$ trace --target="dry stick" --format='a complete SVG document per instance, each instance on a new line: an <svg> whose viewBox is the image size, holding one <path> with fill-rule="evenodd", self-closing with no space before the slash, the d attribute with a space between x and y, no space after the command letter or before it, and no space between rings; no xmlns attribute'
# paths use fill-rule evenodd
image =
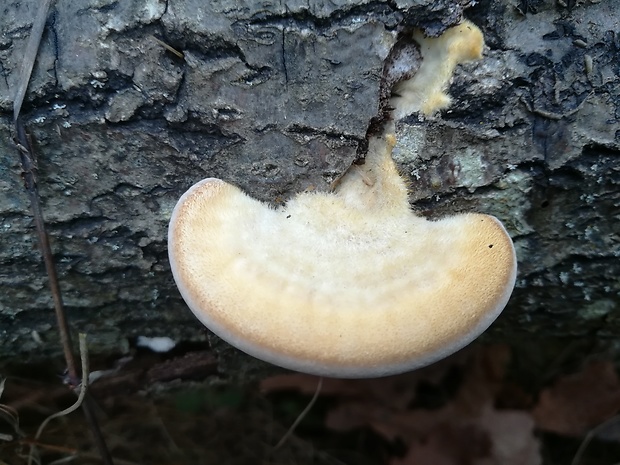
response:
<svg viewBox="0 0 620 465"><path fill-rule="evenodd" d="M10 425L14 432L18 436L24 436L19 427L19 415L16 409L8 405L0 403L0 420L3 420ZM0 433L0 441L11 441L15 438L13 434ZM5 383L7 378L0 378L0 399L4 391Z"/></svg>
<svg viewBox="0 0 620 465"><path fill-rule="evenodd" d="M29 138L26 134L24 126L19 116L15 122L17 137L17 144L21 160L25 187L30 199L39 242L46 269L54 303L58 329L71 384L76 385L79 377L73 353L69 327L63 304L54 261L47 233L43 219L36 181L35 172L36 168L32 155L32 150ZM88 395L82 405L85 418L93 434L94 439L102 459L105 465L113 465L112 459L102 435L92 409L92 401Z"/></svg>
<svg viewBox="0 0 620 465"><path fill-rule="evenodd" d="M36 181L36 163L33 158L30 139L26 133L23 123L19 115L15 123L15 128L17 135L17 146L19 151L23 173L24 184L30 200L39 243L50 285L60 336L68 371L72 383L76 383L79 378L72 349L72 344L68 324L65 313L57 276L56 269L48 237L43 218Z"/></svg>
<svg viewBox="0 0 620 465"><path fill-rule="evenodd" d="M19 116L15 123L17 135L17 142L22 164L24 183L30 199L39 242L47 273L53 299L58 328L71 384L76 385L79 377L73 353L69 327L62 300L54 261L46 229L43 220L36 182L35 172L36 168L32 156L31 145L22 122ZM87 396L82 405L85 418L92 432L98 450L105 465L113 465L113 461L94 415L90 396Z"/></svg>
<svg viewBox="0 0 620 465"><path fill-rule="evenodd" d="M273 447L272 451L278 450L288 439L293 433L297 427L308 413L311 409L315 403L319 395L322 388L323 381L323 377L319 377L319 379L314 395L310 401L304 409L298 416L294 422L289 428L284 435L277 444Z"/></svg>
<svg viewBox="0 0 620 465"><path fill-rule="evenodd" d="M68 372L73 385L77 384L79 377L73 353L69 327L65 313L57 277L56 269L42 213L36 179L36 164L31 142L20 116L21 107L23 102L39 47L48 13L52 0L42 0L38 13L33 25L23 61L13 105L13 118L16 134L16 142L22 166L25 187L30 199L40 247L43 257L53 299L57 323ZM105 465L113 465L113 461L94 415L90 396L86 396L82 406L85 418L91 430L102 460Z"/></svg>
<svg viewBox="0 0 620 465"><path fill-rule="evenodd" d="M590 430L584 438L571 462L571 465L578 465L581 461L583 455L588 446L594 437L610 425L616 423L620 420L620 416L616 415L606 420L602 423Z"/></svg>
<svg viewBox="0 0 620 465"><path fill-rule="evenodd" d="M85 334L81 333L79 336L79 342L82 371L82 381L78 397L74 404L63 410L55 413L49 416L42 422L37 431L34 440L38 441L43 431L49 422L52 420L69 414L80 408L86 396L88 386L89 366L88 353ZM37 443L33 442L31 445L28 461L28 465L31 465Z"/></svg>

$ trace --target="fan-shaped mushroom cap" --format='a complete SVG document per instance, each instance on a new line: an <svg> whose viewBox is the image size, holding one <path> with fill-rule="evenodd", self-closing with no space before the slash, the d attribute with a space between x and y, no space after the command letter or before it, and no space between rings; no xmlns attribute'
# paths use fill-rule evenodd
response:
<svg viewBox="0 0 620 465"><path fill-rule="evenodd" d="M486 329L506 305L515 282L516 262L512 241L499 221L484 214L465 214L430 222L409 210L406 195L394 194L386 201L352 203L347 193L300 194L280 210L275 210L219 179L204 179L188 190L179 200L171 219L168 245L172 269L179 291L195 315L218 336L253 356L293 370L334 377L373 377L398 373L429 364L465 346ZM384 141L385 151L392 147Z"/></svg>

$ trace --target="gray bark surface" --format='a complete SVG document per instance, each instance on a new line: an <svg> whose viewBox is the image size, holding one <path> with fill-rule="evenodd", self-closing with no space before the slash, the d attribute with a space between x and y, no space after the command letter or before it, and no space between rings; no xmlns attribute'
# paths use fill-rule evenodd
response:
<svg viewBox="0 0 620 465"><path fill-rule="evenodd" d="M460 19L466 1L320 2L210 2L187 0L118 2L110 0L58 1L52 9L23 110L38 150L38 183L64 298L73 328L87 333L93 353L125 352L137 336L167 336L176 341L202 341L206 334L184 304L172 280L166 253L167 222L178 198L194 181L216 176L237 185L259 199L276 204L305 189L325 190L354 160L371 118L377 114L383 63L401 29L418 25L434 36ZM497 216L506 226L517 246L519 269L517 287L507 308L487 335L487 339L542 340L552 336L611 341L620 331L620 14L614 1L557 2L549 0L484 1L464 11L483 30L487 45L483 61L460 67L451 87L454 105L438 117L424 122L413 116L399 123L395 158L411 182L413 208L429 218L475 210ZM37 0L7 0L0 11L0 360L42 358L59 353L51 299L11 133L12 99ZM184 53L181 59L162 46L153 36ZM240 359L222 369L239 370Z"/></svg>

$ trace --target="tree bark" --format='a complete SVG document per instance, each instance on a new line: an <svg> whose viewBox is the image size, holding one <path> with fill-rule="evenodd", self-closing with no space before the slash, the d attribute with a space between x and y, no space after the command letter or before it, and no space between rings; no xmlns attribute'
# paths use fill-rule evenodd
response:
<svg viewBox="0 0 620 465"><path fill-rule="evenodd" d="M138 336L167 336L177 342L204 340L206 333L184 304L172 280L166 252L167 223L176 200L194 181L215 176L237 185L256 198L276 204L305 189L326 190L355 160L370 122L378 110L384 61L400 33L417 26L434 36L466 16L483 29L487 43L483 61L460 67L450 89L454 104L435 118L422 121L413 116L398 123L395 159L411 182L412 205L422 214L433 218L469 210L497 215L514 239L519 261L518 284L507 308L485 338L532 344L544 351L551 336L566 340L611 342L620 330L620 64L619 14L612 2L531 0L482 1L472 7L467 0L368 2L290 2L159 0L70 2L57 0L49 19L22 113L37 143L38 183L64 298L73 329L87 332L92 353L126 352ZM0 191L0 360L54 357L60 352L48 286L11 133L12 99L37 0L7 1L0 16ZM261 366L248 357L236 356L222 361L221 371L229 372Z"/></svg>

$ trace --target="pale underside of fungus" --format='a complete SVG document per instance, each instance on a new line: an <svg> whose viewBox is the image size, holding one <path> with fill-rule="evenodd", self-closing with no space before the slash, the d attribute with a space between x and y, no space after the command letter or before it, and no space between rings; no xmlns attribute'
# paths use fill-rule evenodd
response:
<svg viewBox="0 0 620 465"><path fill-rule="evenodd" d="M195 316L217 335L248 354L286 368L324 376L360 378L390 375L421 367L449 355L472 341L494 321L509 299L516 278L516 261L513 243L500 222L490 215L462 214L431 222L414 214L409 206L407 189L390 155L395 142L393 123L387 123L382 134L370 138L364 165L353 166L330 193L301 193L277 210L246 195L240 189L219 179L204 179L193 186L180 198L171 218L168 242L171 267L180 292ZM434 39L416 35L423 61L414 78L396 86L393 102L395 118L417 111L429 114L450 104L445 89L457 63L481 57L483 42L481 31L466 21Z"/></svg>

